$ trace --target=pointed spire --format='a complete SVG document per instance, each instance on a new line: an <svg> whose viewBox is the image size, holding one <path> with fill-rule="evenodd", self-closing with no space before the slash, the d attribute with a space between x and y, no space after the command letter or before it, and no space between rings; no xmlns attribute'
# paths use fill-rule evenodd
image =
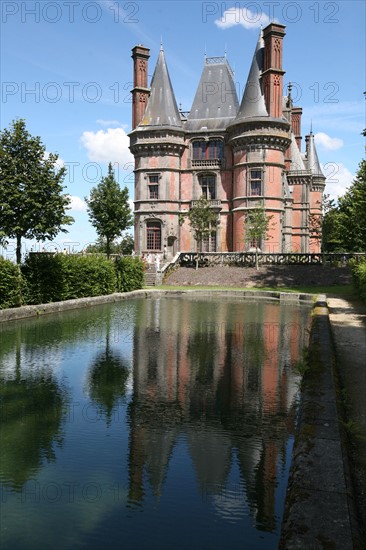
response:
<svg viewBox="0 0 366 550"><path fill-rule="evenodd" d="M151 126L157 127L164 126L170 126L182 128L179 112L175 98L165 59L164 52L161 45L158 59L152 79L151 84L151 90L146 109L143 117L138 127Z"/></svg>
<svg viewBox="0 0 366 550"><path fill-rule="evenodd" d="M323 173L321 169L316 149L314 137L312 130L312 124L311 126L310 135L306 137L306 142L307 146L306 150L307 158L307 167L313 176L319 176L325 178Z"/></svg>
<svg viewBox="0 0 366 550"><path fill-rule="evenodd" d="M248 118L268 116L262 86L262 81L261 74L264 64L264 49L263 34L261 29L252 62L242 100L238 114L235 122L241 119Z"/></svg>

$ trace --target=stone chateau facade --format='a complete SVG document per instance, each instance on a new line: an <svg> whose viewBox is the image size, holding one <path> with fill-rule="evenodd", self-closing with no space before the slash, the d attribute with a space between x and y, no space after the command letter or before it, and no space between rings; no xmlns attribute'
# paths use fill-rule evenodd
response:
<svg viewBox="0 0 366 550"><path fill-rule="evenodd" d="M264 252L319 252L319 239L312 238L309 220L320 214L325 181L318 159L312 131L305 138L305 151L302 153L301 119L302 109L293 105L290 84L287 97L283 95L282 51L285 26L272 22L260 33L243 96L240 103L237 96L232 71L226 57L206 58L191 110L188 114L178 109L167 67L164 52L161 48L151 83L148 88L148 69L149 49L139 44L132 49L134 73L134 87L132 91L132 130L130 134L130 149L135 159L135 251L140 254L166 250L170 257L179 251L193 251L197 249L185 214L203 194L220 218L215 233L203 243L203 251L222 252L245 251L256 245ZM262 242L249 242L245 233L245 215L247 211L262 205L272 217L269 238Z"/></svg>

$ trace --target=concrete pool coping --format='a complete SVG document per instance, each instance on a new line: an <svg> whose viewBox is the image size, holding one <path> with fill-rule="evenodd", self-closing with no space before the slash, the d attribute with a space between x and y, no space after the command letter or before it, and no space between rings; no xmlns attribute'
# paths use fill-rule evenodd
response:
<svg viewBox="0 0 366 550"><path fill-rule="evenodd" d="M0 310L0 323L42 316L48 314L122 301L136 297L193 296L197 294L208 297L215 296L270 300L288 304L313 304L308 360L301 387L301 410L294 447L279 548L283 549L324 548L341 548L345 550L361 547L356 515L346 453L341 431L336 389L334 344L332 340L329 315L325 295L253 290L203 290L196 288L184 290L145 289L90 298L86 298Z"/></svg>

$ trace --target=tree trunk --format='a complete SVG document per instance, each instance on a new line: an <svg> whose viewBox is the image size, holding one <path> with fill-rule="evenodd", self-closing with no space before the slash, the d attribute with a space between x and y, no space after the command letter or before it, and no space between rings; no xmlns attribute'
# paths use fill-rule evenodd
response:
<svg viewBox="0 0 366 550"><path fill-rule="evenodd" d="M109 260L110 254L110 241L109 237L106 237L106 249L107 257Z"/></svg>
<svg viewBox="0 0 366 550"><path fill-rule="evenodd" d="M256 270L259 270L258 256L258 252L256 248L255 255L255 262Z"/></svg>
<svg viewBox="0 0 366 550"><path fill-rule="evenodd" d="M16 261L19 266L21 262L21 235L17 235L16 240L17 244L16 245Z"/></svg>

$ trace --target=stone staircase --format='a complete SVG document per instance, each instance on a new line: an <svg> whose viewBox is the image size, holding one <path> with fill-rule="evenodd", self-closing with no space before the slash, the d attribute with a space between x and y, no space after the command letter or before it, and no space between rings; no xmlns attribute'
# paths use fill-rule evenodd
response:
<svg viewBox="0 0 366 550"><path fill-rule="evenodd" d="M156 267L154 266L149 266L149 268L145 271L144 280L144 285L147 286L155 286L157 283L157 274Z"/></svg>

